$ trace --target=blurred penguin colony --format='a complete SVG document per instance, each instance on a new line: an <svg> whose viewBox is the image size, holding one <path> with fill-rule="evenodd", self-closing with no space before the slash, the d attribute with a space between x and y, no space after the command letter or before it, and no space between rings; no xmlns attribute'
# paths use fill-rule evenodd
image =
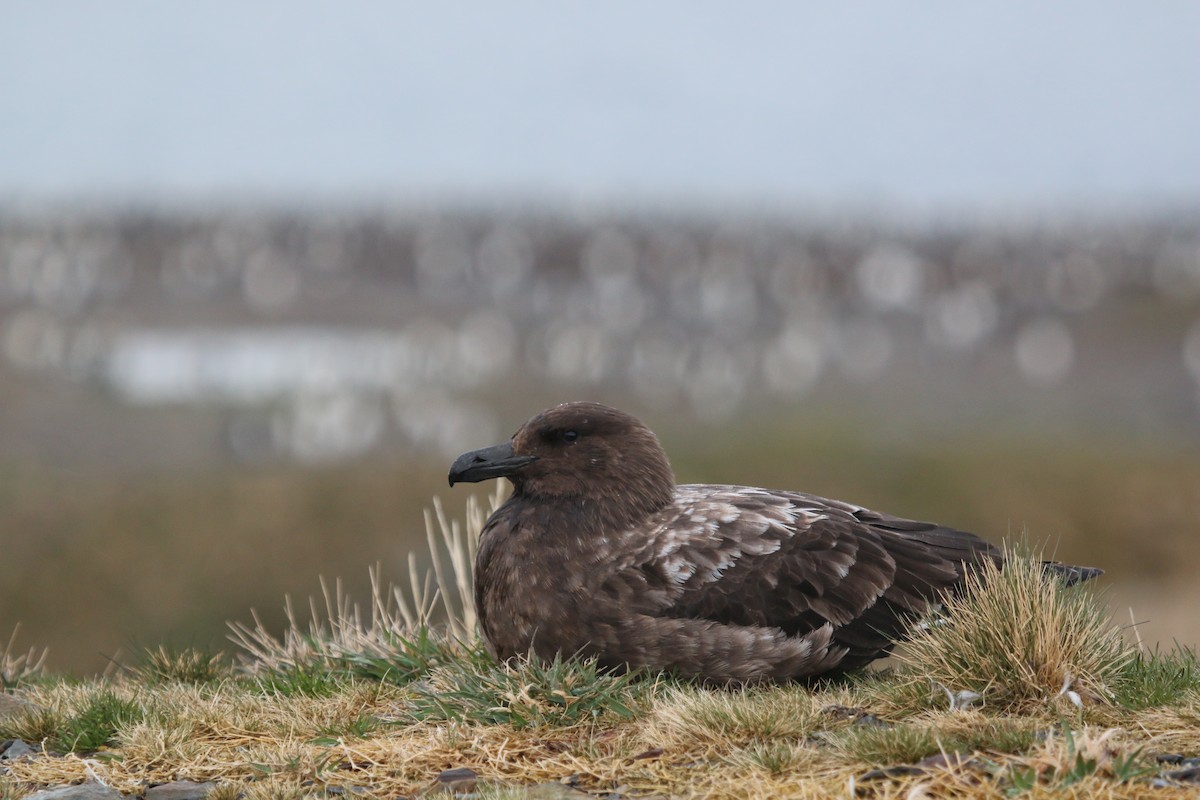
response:
<svg viewBox="0 0 1200 800"><path fill-rule="evenodd" d="M529 385L559 387L564 398L618 392L645 406L716 421L755 405L799 402L823 387L872 395L911 380L944 380L966 405L994 393L1055 393L1092 404L1130 407L1129 383L1145 373L1159 395L1150 401L1159 424L1194 431L1200 409L1200 225L1192 222L1043 224L933 230L890 225L807 226L780 219L727 221L641 217L393 213L289 216L248 213L215 216L62 215L10 216L0 222L0 342L5 380L26 399L66 390L120 407L212 416L220 459L329 462L384 450L455 453L463 441L487 441L505 433L497 398L521 398Z"/></svg>

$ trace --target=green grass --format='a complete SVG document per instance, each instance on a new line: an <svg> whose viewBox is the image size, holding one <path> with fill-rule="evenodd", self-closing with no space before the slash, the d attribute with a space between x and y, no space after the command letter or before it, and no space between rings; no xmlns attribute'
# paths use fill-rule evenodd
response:
<svg viewBox="0 0 1200 800"><path fill-rule="evenodd" d="M343 673L332 671L323 665L290 665L268 670L262 671L251 678L247 683L257 692L267 696L322 698L333 696L347 684L347 678Z"/></svg>
<svg viewBox="0 0 1200 800"><path fill-rule="evenodd" d="M46 749L53 752L87 754L116 743L119 732L145 718L145 709L136 701L119 695L110 688L99 686L84 696L79 706L69 711L38 708L0 722L0 739L9 738L44 744Z"/></svg>
<svg viewBox="0 0 1200 800"><path fill-rule="evenodd" d="M197 648L176 648L166 645L151 648L143 648L131 669L140 680L150 685L175 682L194 684L212 683L228 677L233 673L228 655L222 652L213 652Z"/></svg>
<svg viewBox="0 0 1200 800"><path fill-rule="evenodd" d="M890 727L865 726L848 729L833 739L834 744L851 760L879 766L913 763L937 753L970 753L987 751L992 753L1021 754L1033 746L1037 739L1037 730L1029 721L1022 719L989 718L972 720L967 726L960 726L958 721L945 722L941 725L911 722Z"/></svg>
<svg viewBox="0 0 1200 800"><path fill-rule="evenodd" d="M1200 693L1200 662L1194 649L1176 646L1172 651L1164 652L1157 649L1150 651L1139 651L1130 662L1118 681L1116 687L1116 701L1123 707L1133 709L1146 709L1174 705L1189 693Z"/></svg>
<svg viewBox="0 0 1200 800"><path fill-rule="evenodd" d="M618 675L601 670L594 659L567 659L560 657L545 663L533 658L521 658L502 663L481 663L481 658L469 657L448 663L432 672L427 680L416 686L407 710L414 720L460 722L510 726L515 729L558 727L600 722L607 717L631 719L652 686L633 673Z"/></svg>

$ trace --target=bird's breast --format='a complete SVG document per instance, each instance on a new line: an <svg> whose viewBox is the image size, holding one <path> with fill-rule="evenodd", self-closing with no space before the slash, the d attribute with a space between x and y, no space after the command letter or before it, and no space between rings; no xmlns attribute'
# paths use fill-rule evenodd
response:
<svg viewBox="0 0 1200 800"><path fill-rule="evenodd" d="M580 554L560 532L557 541L552 534L557 530L539 524L528 515L515 515L511 518L490 522L481 539L476 561L476 601L483 632L494 653L501 658L527 653L532 649L542 655L575 651L592 602L594 572L577 563Z"/></svg>

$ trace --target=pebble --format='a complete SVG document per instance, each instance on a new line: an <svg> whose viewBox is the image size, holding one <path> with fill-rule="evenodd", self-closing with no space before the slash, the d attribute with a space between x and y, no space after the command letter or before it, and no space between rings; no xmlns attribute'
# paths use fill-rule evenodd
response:
<svg viewBox="0 0 1200 800"><path fill-rule="evenodd" d="M15 760L26 756L35 757L38 755L39 751L22 740L16 739L0 742L0 761L11 760Z"/></svg>
<svg viewBox="0 0 1200 800"><path fill-rule="evenodd" d="M110 787L94 781L90 781L85 783L76 785L49 788L26 796L25 800L122 800L124 795Z"/></svg>
<svg viewBox="0 0 1200 800"><path fill-rule="evenodd" d="M1200 766L1193 766L1182 769L1162 773L1162 777L1176 782L1189 783L1200 783Z"/></svg>

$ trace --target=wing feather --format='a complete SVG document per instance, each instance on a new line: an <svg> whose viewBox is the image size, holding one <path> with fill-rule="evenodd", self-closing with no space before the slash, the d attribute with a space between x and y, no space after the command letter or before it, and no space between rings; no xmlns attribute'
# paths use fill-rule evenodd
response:
<svg viewBox="0 0 1200 800"><path fill-rule="evenodd" d="M638 609L667 617L709 620L722 624L766 626L797 637L832 624L834 641L846 648L845 666L868 662L889 650L910 616L923 612L945 590L960 583L965 564L996 555L995 548L970 533L882 514L859 507L806 494L727 486L684 485L677 488L676 502L653 519L650 537L644 528L637 533L644 543L631 558L640 579L659 587L655 609Z"/></svg>

